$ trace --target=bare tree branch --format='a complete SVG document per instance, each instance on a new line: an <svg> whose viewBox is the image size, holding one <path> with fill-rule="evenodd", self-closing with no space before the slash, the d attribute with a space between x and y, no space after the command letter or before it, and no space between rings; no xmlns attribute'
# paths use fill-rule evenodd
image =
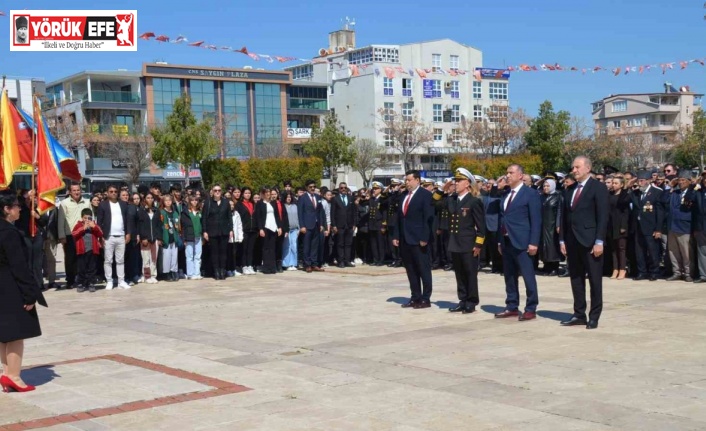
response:
<svg viewBox="0 0 706 431"><path fill-rule="evenodd" d="M399 112L392 110L387 110L382 108L378 110L378 118L381 122L381 126L378 130L385 135L385 145L401 155L404 170L407 171L411 162L411 156L420 150L425 149L433 139L433 129L419 119L417 111L410 112L403 109Z"/></svg>
<svg viewBox="0 0 706 431"><path fill-rule="evenodd" d="M371 139L364 138L355 140L352 147L355 152L354 160L351 166L354 170L360 174L364 182L364 187L369 187L371 181L373 177L374 170L386 166L385 155L383 148L378 143Z"/></svg>

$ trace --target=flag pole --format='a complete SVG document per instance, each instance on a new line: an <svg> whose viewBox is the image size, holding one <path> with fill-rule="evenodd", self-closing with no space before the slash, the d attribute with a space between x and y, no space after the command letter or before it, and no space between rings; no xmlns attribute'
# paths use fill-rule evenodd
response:
<svg viewBox="0 0 706 431"><path fill-rule="evenodd" d="M37 164L37 157L38 143L37 134L38 130L37 119L37 106L35 96L36 87L33 86L32 96L34 120L33 141L33 155L31 171L31 189L33 192L34 196L31 202L31 216L30 221L32 222L31 235L34 238L36 231L36 222L34 217L36 209L35 204L38 198L36 188L35 167Z"/></svg>

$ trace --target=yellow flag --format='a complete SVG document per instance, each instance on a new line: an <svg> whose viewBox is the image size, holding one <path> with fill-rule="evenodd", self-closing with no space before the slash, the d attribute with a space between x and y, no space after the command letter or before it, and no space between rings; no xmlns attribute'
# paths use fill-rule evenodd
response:
<svg viewBox="0 0 706 431"><path fill-rule="evenodd" d="M12 121L12 117L10 109L10 102L6 90L2 89L2 97L0 101L0 149L2 156L0 159L0 189L6 189L12 181L14 172L19 168L21 164L19 151L16 137L15 128Z"/></svg>

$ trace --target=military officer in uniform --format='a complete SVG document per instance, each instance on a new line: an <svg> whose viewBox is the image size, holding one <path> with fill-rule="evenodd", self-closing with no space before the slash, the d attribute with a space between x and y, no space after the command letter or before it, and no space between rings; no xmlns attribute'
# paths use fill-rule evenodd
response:
<svg viewBox="0 0 706 431"><path fill-rule="evenodd" d="M450 255L448 251L449 229L449 215L447 206L445 204L440 208L437 207L438 229L436 232L437 249L439 250L438 262L434 262L441 268L448 271L452 268ZM437 184L439 192L444 193L442 200L447 200L455 191L455 183L450 179L444 183Z"/></svg>
<svg viewBox="0 0 706 431"><path fill-rule="evenodd" d="M450 217L449 242L448 249L451 254L457 283L457 289L459 304L448 311L452 312L473 313L479 303L478 278L479 257L484 243L486 233L484 207L483 202L479 197L480 193L473 175L464 168L458 168L455 173L456 192L445 200L443 193L439 191L435 193L433 197L438 206L446 206Z"/></svg>
<svg viewBox="0 0 706 431"><path fill-rule="evenodd" d="M402 262L399 250L399 247L393 245L392 231L397 224L397 217L399 206L399 199L402 193L400 190L402 183L399 179L393 178L389 187L384 191L382 195L385 212L385 220L383 223L383 234L386 234L386 243L390 250L392 261L388 266L391 267L402 267Z"/></svg>
<svg viewBox="0 0 706 431"><path fill-rule="evenodd" d="M372 183L372 195L369 201L369 219L368 224L369 236L369 240L373 262L370 266L383 266L385 252L384 237L382 232L383 228L384 214L382 208L382 200L381 195L383 184L376 181Z"/></svg>
<svg viewBox="0 0 706 431"><path fill-rule="evenodd" d="M430 232L430 237L428 243L430 247L430 255L432 270L438 269L439 250L437 246L436 236L436 232L438 228L439 219L438 215L438 211L434 211L434 218L432 224L432 228ZM433 194L435 190L435 186L434 181L428 178L421 178L421 187L427 190Z"/></svg>

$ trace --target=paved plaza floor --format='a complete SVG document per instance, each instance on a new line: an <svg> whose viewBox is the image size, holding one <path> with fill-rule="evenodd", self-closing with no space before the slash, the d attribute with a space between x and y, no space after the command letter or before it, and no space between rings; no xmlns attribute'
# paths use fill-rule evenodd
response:
<svg viewBox="0 0 706 431"><path fill-rule="evenodd" d="M434 271L433 308L420 310L399 308L409 295L404 270L363 266L344 270L333 268L324 273L287 272L283 274L135 286L131 289L78 294L75 290L47 293L50 309L39 308L44 336L27 342L24 379L39 386L32 394L0 394L0 430L46 429L55 430L345 430L585 430L706 430L706 286L681 282L641 282L604 280L605 309L598 330L559 327L559 321L568 317L573 305L568 278L539 278L540 306L537 321L497 320L492 315L504 307L504 283L500 275L480 274L481 308L471 316L447 312L456 300L453 272Z"/></svg>

